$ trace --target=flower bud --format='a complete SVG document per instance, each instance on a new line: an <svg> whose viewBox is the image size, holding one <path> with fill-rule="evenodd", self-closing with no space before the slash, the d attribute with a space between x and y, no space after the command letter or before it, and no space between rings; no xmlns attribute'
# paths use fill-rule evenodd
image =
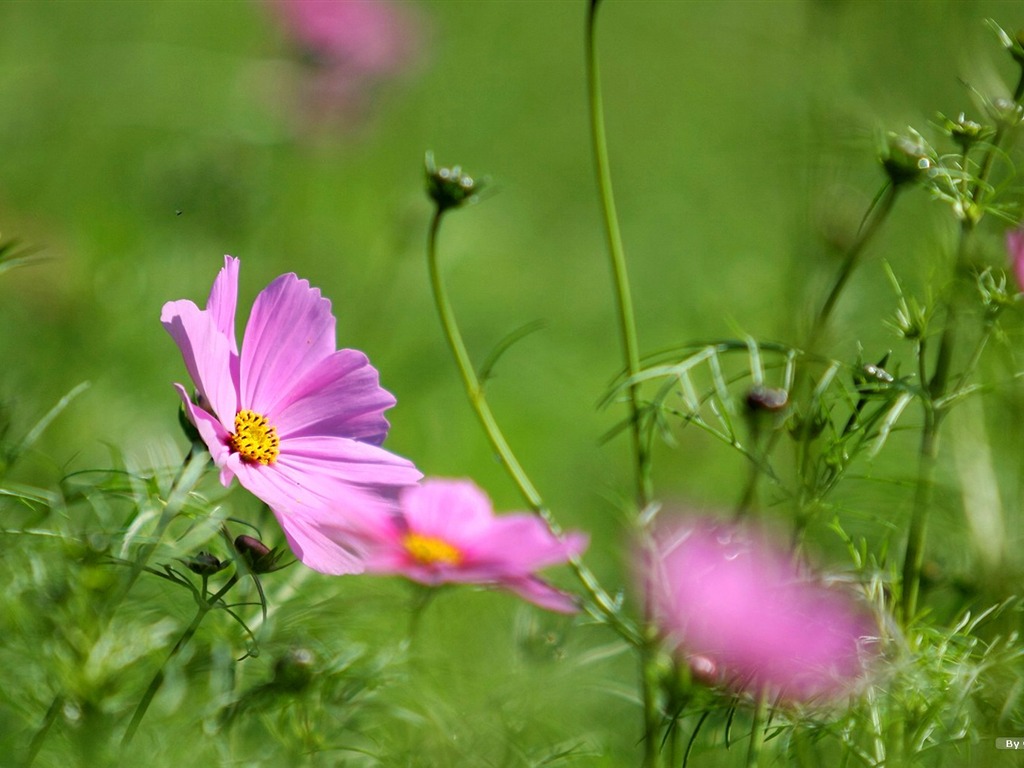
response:
<svg viewBox="0 0 1024 768"><path fill-rule="evenodd" d="M1024 28L1017 31L1008 50L1011 55L1018 64L1024 67Z"/></svg>
<svg viewBox="0 0 1024 768"><path fill-rule="evenodd" d="M785 389L760 386L754 386L747 393L745 402L748 409L753 413L762 412L778 412L784 409L788 403L788 393Z"/></svg>
<svg viewBox="0 0 1024 768"><path fill-rule="evenodd" d="M197 429L187 414L183 405L178 408L178 419L179 425L190 444L203 444L202 439Z"/></svg>
<svg viewBox="0 0 1024 768"><path fill-rule="evenodd" d="M996 98L988 105L988 110L993 121L1005 128L1013 128L1024 122L1024 108L1014 100L1006 98Z"/></svg>
<svg viewBox="0 0 1024 768"><path fill-rule="evenodd" d="M210 553L202 551L193 556L183 561L188 569L201 576L208 576L216 573L226 567L226 564Z"/></svg>
<svg viewBox="0 0 1024 768"><path fill-rule="evenodd" d="M858 390L867 388L873 390L881 386L892 384L895 380L893 376L883 368L889 357L889 352L876 364L872 364L866 363L859 366L853 373L853 381Z"/></svg>
<svg viewBox="0 0 1024 768"><path fill-rule="evenodd" d="M943 129L961 149L964 153L977 142L989 139L994 133L994 127L984 126L977 122L966 118L965 113L961 112L955 120L940 115Z"/></svg>
<svg viewBox="0 0 1024 768"><path fill-rule="evenodd" d="M284 554L284 550L278 548L270 549L258 539L247 535L239 535L234 542L235 548L252 572L256 574L268 573L284 567L278 563Z"/></svg>
<svg viewBox="0 0 1024 768"><path fill-rule="evenodd" d="M931 149L917 133L908 136L891 133L888 137L887 145L880 160L885 171L894 185L898 186L919 181L926 176L933 166L932 153Z"/></svg>
<svg viewBox="0 0 1024 768"><path fill-rule="evenodd" d="M475 179L462 171L460 166L436 168L432 153L427 152L425 166L428 193L441 211L462 206L467 203L475 202L477 195L484 186L484 182Z"/></svg>
<svg viewBox="0 0 1024 768"><path fill-rule="evenodd" d="M316 658L310 650L299 647L294 647L278 658L274 665L274 674L273 681L274 685L290 691L299 691L306 687L313 679Z"/></svg>

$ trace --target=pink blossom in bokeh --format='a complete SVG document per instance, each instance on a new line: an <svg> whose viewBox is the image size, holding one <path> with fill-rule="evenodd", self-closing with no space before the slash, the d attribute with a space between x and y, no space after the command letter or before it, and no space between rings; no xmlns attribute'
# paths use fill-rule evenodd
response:
<svg viewBox="0 0 1024 768"><path fill-rule="evenodd" d="M1007 232L1006 241L1007 249L1010 256L1011 265L1014 271L1018 287L1020 290L1024 291L1024 229L1015 229Z"/></svg>
<svg viewBox="0 0 1024 768"><path fill-rule="evenodd" d="M235 479L272 509L298 559L315 570L336 575L362 571L358 553L337 532L345 529L351 535L376 516L388 516L396 488L416 482L422 475L411 462L380 447L390 426L383 412L395 404L394 396L380 387L378 373L361 351L336 348L335 325L330 302L306 281L289 272L275 279L256 297L239 347L235 327L240 260L226 255L203 310L188 299L165 303L160 320L177 344L196 389L195 400L181 384L175 384L187 414L220 471L221 484L228 486Z"/></svg>
<svg viewBox="0 0 1024 768"><path fill-rule="evenodd" d="M767 538L746 529L700 518L662 527L642 557L642 579L655 621L672 648L688 663L696 679L793 701L827 698L841 693L865 672L878 632L877 623L849 591L827 586L807 575L784 550L775 547Z"/></svg>
<svg viewBox="0 0 1024 768"><path fill-rule="evenodd" d="M541 580L536 574L539 569L563 563L586 548L588 537L579 533L570 533L561 538L554 536L539 518L531 514L495 515L489 497L471 481L431 478L402 490L399 499L399 513L379 527L367 541L361 543L366 572L399 575L431 587L449 583L469 583L506 589L535 604L553 611L571 613L577 610L574 598Z"/></svg>
<svg viewBox="0 0 1024 768"><path fill-rule="evenodd" d="M269 0L273 12L303 62L303 73L299 83L301 101L312 119L318 121L342 118L349 119L363 110L369 94L375 85L411 68L419 55L422 21L411 6L380 0Z"/></svg>

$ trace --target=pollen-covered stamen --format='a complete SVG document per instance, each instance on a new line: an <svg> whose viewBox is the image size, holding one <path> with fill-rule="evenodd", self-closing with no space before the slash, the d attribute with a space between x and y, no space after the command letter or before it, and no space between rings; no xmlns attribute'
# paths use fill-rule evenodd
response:
<svg viewBox="0 0 1024 768"><path fill-rule="evenodd" d="M413 533L408 533L402 538L402 543L406 550L415 560L424 565L433 565L437 564L450 565L459 565L462 561L463 557L459 549L440 538Z"/></svg>
<svg viewBox="0 0 1024 768"><path fill-rule="evenodd" d="M279 439L275 428L271 426L265 417L253 411L245 409L238 412L235 418L235 430L229 442L231 448L239 453L243 459L249 462L268 465L274 462L279 454Z"/></svg>

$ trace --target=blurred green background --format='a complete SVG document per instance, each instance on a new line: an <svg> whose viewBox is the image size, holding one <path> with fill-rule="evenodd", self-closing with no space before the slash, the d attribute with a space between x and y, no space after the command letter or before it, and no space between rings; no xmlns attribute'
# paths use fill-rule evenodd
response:
<svg viewBox="0 0 1024 768"><path fill-rule="evenodd" d="M479 361L511 331L538 320L544 325L503 355L489 388L494 409L527 468L564 524L593 532L593 566L613 583L620 582L622 500L631 487L624 440L599 440L623 413L595 407L621 366L589 145L583 62L584 1L403 2L417 44L404 70L374 80L359 103L324 122L303 110L303 82L312 69L267 4L256 2L8 2L0 3L0 234L39 248L40 262L0 278L0 390L20 434L80 381L91 384L48 431L16 477L45 486L71 471L109 466L111 444L145 465L172 463L184 448L171 383L186 377L178 351L158 323L162 303L183 297L202 302L226 252L242 258L240 315L268 280L290 270L309 280L334 302L340 344L365 350L398 400L387 445L432 475L471 476L491 493L499 510L522 506L473 419L439 332L426 277L424 242L431 209L423 191L423 151L488 179L493 195L446 220L440 243L452 295L471 350ZM936 112L977 114L969 88L988 92L1015 73L983 19L1014 29L1024 24L1020 2L718 2L606 1L598 29L612 165L644 350L744 333L795 342L835 263L822 233L848 237L883 178L874 160L879 129L926 128ZM495 685L474 682L480 671L503 678L516 653L507 631L511 621L536 621L503 596L470 593L441 597L423 622L436 667L418 682L462 698L458 716L490 721ZM636 755L631 664L625 660L583 677L589 708L563 712L564 728L543 722L559 703L527 705L501 727L553 731L552 742L580 735L611 765L630 765ZM372 636L403 597L393 584L304 578L313 602L301 631ZM659 492L699 508L734 502L739 484L736 458L695 436L676 453L658 454ZM936 270L933 255L954 230L921 195L902 206L874 245L913 286ZM894 300L878 261L868 261L839 310L833 351L853 359L860 338L871 356L894 344L882 321ZM35 711L28 707L6 739L16 743L45 708L45 690ZM534 670L549 690L572 685L573 676ZM980 236L997 260L1002 236L995 226ZM589 654L604 640L578 637ZM501 728L474 731L485 742Z"/></svg>

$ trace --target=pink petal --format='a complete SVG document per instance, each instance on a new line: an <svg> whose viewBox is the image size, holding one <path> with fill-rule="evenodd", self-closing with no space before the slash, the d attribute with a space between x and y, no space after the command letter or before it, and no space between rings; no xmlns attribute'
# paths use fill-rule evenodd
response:
<svg viewBox="0 0 1024 768"><path fill-rule="evenodd" d="M318 482L321 478L329 485L338 482L368 487L387 486L405 486L416 482L423 476L410 461L376 446L345 438L320 436L282 439L280 443L280 454L273 466L309 483Z"/></svg>
<svg viewBox="0 0 1024 768"><path fill-rule="evenodd" d="M548 610L569 614L580 612L577 600L574 596L556 589L540 579L533 577L504 582L502 586L528 601Z"/></svg>
<svg viewBox="0 0 1024 768"><path fill-rule="evenodd" d="M301 378L322 360L335 352L335 320L331 312L330 302L322 297L320 291L291 273L278 277L257 296L246 327L242 345L240 369L240 401L243 406L264 415L274 411L293 383Z"/></svg>
<svg viewBox="0 0 1024 768"><path fill-rule="evenodd" d="M235 471L240 483L248 490L275 510L299 510L308 519L312 516L325 534L344 539L355 536L369 537L383 525L380 518L390 515L393 503L387 497L341 482L326 475L299 470L279 460L271 465L254 465L238 460L238 454L232 454L228 463Z"/></svg>
<svg viewBox="0 0 1024 768"><path fill-rule="evenodd" d="M185 389L179 384L174 384L181 398L187 414L206 445L215 464L220 467L224 466L227 461L230 450L227 445L230 435L215 417L192 403ZM225 482L222 475L222 481L226 487L230 481L230 475Z"/></svg>
<svg viewBox="0 0 1024 768"><path fill-rule="evenodd" d="M206 310L210 315L216 328L229 340L231 352L236 356L238 352L235 328L235 320L237 301L239 267L240 263L238 259L225 255L224 260L224 266L215 279L207 301Z"/></svg>
<svg viewBox="0 0 1024 768"><path fill-rule="evenodd" d="M1006 237L1006 242L1017 283L1019 289L1024 290L1024 229L1008 230Z"/></svg>
<svg viewBox="0 0 1024 768"><path fill-rule="evenodd" d="M335 536L329 536L313 521L306 519L301 513L285 512L272 508L292 551L298 560L308 567L325 574L338 575L361 573L363 569L362 558L358 550L347 546Z"/></svg>
<svg viewBox="0 0 1024 768"><path fill-rule="evenodd" d="M292 385L288 393L281 398L278 405L279 411L265 414L276 427L281 438L323 435L344 437L378 445L385 439L389 425L382 412L396 404L394 397L380 386L378 373L363 353L353 350L340 350L323 359Z"/></svg>
<svg viewBox="0 0 1024 768"><path fill-rule="evenodd" d="M438 537L460 548L467 543L474 543L482 536L486 535L494 519L492 504L488 496L471 481L439 478L429 478L419 485L409 487L402 492L400 502L403 516L410 530L420 534Z"/></svg>
<svg viewBox="0 0 1024 768"><path fill-rule="evenodd" d="M165 303L161 316L161 322L180 348L187 369L201 395L226 428L233 428L234 420L238 407L237 387L231 373L231 354L229 341L216 326L210 314L200 310L192 301L181 300Z"/></svg>
<svg viewBox="0 0 1024 768"><path fill-rule="evenodd" d="M564 563L573 555L578 555L586 549L588 536L578 533L568 534L561 540L553 535L540 518L525 514L497 516L492 522L485 535L472 544L473 560L488 563L501 572L526 574L545 567Z"/></svg>

